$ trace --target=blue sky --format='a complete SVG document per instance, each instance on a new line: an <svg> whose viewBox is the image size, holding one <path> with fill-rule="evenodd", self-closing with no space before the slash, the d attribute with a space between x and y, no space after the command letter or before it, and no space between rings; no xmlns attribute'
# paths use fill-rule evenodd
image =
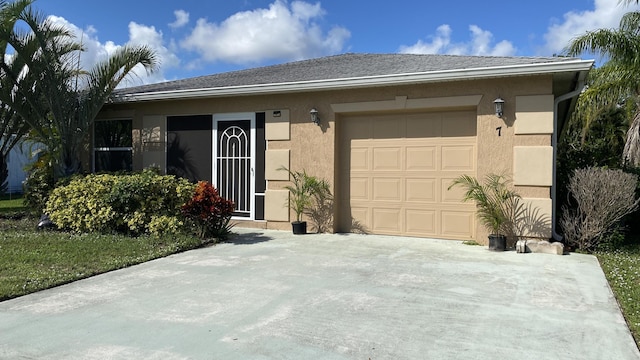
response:
<svg viewBox="0 0 640 360"><path fill-rule="evenodd" d="M640 9L639 5L621 6L617 0L580 0L564 1L552 0L488 2L473 0L432 2L422 0L370 1L340 0L311 1L263 0L213 1L195 0L170 1L162 0L35 0L34 7L55 21L66 24L80 36L87 50L82 59L86 67L126 43L149 45L157 51L162 63L161 69L149 76L141 74L126 85L132 85L184 78L348 52L369 53L394 53L398 52L512 56L549 56L559 53L571 38L588 30L617 27L620 17L627 11Z"/></svg>

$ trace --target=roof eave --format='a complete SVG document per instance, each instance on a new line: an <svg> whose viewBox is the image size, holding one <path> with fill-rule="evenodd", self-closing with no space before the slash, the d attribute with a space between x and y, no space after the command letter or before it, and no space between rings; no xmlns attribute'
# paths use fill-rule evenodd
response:
<svg viewBox="0 0 640 360"><path fill-rule="evenodd" d="M588 72L593 65L594 60L581 60L577 59L558 62L536 64L516 65L426 72L336 79L305 81L207 88L124 94L118 97L114 102L133 102L186 99L237 96L284 93L345 89L410 84L463 80L547 74L570 72Z"/></svg>

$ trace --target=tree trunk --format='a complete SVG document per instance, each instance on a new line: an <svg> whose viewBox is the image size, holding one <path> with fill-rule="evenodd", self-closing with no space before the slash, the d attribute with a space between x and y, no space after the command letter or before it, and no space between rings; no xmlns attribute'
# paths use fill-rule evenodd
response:
<svg viewBox="0 0 640 360"><path fill-rule="evenodd" d="M627 132L627 136L623 152L623 161L626 165L634 167L640 167L640 112L635 112L633 120Z"/></svg>

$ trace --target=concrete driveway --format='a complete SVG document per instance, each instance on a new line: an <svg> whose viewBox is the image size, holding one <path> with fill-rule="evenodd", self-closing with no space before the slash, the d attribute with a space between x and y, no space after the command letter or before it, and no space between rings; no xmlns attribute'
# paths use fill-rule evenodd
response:
<svg viewBox="0 0 640 360"><path fill-rule="evenodd" d="M287 232L236 229L240 234L233 242L188 252L0 303L0 359L17 359L636 359L640 356L596 259L592 256L575 254L563 256L540 254L493 253L480 246L466 246L459 242L366 235L316 235L294 236Z"/></svg>

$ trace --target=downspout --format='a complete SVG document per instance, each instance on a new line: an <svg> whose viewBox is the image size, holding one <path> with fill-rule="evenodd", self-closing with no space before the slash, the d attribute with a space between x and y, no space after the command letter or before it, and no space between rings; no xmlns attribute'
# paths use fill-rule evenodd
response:
<svg viewBox="0 0 640 360"><path fill-rule="evenodd" d="M581 77L577 82L575 90L555 98L554 103L554 115L553 126L554 130L552 136L553 162L553 179L551 191L552 207L552 238L556 241L563 241L563 236L557 233L557 223L556 219L558 211L556 210L557 204L557 152L558 134L560 129L558 129L558 107L561 102L571 99L579 95L583 90L585 83L584 76L577 75Z"/></svg>

